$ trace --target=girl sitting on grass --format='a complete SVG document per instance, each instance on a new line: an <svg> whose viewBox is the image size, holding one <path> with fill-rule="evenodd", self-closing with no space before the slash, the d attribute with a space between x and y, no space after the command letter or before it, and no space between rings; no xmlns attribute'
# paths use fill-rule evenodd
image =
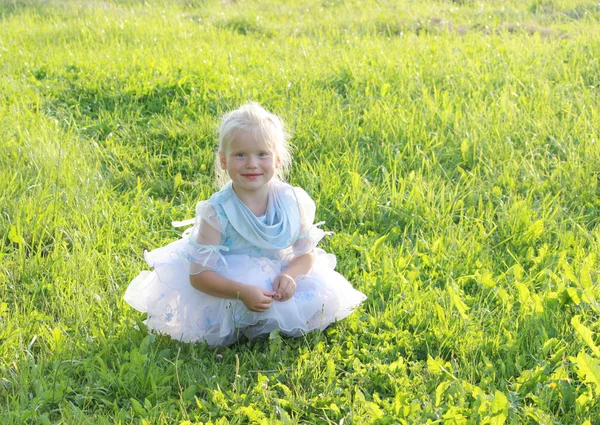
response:
<svg viewBox="0 0 600 425"><path fill-rule="evenodd" d="M292 162L282 120L253 102L223 116L219 132L219 143L215 167L222 180L229 181L206 201L197 203L195 219L173 224L179 226L194 224L178 241L145 254L145 260L155 271L143 271L130 283L124 299L137 310L148 313L147 326L184 342L204 341L212 345L232 344L242 335L253 338L280 328L282 334L296 337L316 329L325 329L328 325L349 315L366 297L334 270L336 263L335 256L315 247L325 234L314 224L315 204L304 190L288 185L281 180Z"/></svg>

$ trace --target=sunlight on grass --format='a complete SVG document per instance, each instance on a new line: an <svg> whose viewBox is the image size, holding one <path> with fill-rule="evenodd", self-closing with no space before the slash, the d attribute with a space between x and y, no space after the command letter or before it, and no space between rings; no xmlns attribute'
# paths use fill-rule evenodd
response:
<svg viewBox="0 0 600 425"><path fill-rule="evenodd" d="M599 300L600 202L600 9L597 2L582 0L380 2L343 0L295 2L221 1L0 1L0 205L0 423L93 423L346 423L593 423L600 414ZM354 315L324 331L289 340L278 335L225 348L183 344L146 332L142 316L121 300L127 284L144 266L142 253L178 238L170 222L191 217L195 203L215 191L212 167L218 117L250 99L280 114L291 129L295 151L290 183L305 188L317 204L317 218L335 233L324 244L338 259L338 270L370 298Z"/></svg>

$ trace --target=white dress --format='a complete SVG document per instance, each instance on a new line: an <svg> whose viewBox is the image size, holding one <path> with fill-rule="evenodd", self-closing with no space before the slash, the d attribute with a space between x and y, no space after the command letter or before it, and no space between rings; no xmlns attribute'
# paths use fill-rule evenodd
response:
<svg viewBox="0 0 600 425"><path fill-rule="evenodd" d="M315 247L325 233L314 224L315 205L305 191L277 181L271 181L267 214L258 218L239 200L230 183L206 201L198 202L193 228L186 231L181 239L145 254L146 261L155 271L142 271L130 284L125 294L125 300L134 308L148 314L146 323L151 329L185 342L204 341L211 345L224 345L233 343L242 335L251 338L279 329L283 335L300 336L314 329L324 329L330 324L347 316L367 297L354 289L346 279L334 270L336 263L335 256ZM275 300L266 312L254 312L247 309L241 300L214 297L193 288L190 284L189 275L211 270L222 276L245 284L256 285L271 291L274 278L283 271L292 259L314 249L315 261L309 273L296 278L297 288L294 296L285 302ZM208 225L220 232L221 245L201 245L200 227Z"/></svg>

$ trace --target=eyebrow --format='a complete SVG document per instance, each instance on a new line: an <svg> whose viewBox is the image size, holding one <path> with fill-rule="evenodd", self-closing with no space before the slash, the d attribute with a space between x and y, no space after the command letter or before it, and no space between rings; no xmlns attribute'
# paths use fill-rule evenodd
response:
<svg viewBox="0 0 600 425"><path fill-rule="evenodd" d="M237 149L233 150L233 148L230 152L231 154L244 153L250 152L252 150L241 149ZM260 153L266 153L271 154L274 152L273 151L267 148L260 148L254 151Z"/></svg>

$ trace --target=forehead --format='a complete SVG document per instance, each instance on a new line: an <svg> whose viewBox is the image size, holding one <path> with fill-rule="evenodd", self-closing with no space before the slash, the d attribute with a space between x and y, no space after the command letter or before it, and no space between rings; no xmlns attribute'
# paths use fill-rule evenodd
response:
<svg viewBox="0 0 600 425"><path fill-rule="evenodd" d="M229 151L235 151L242 150L246 151L259 150L272 150L271 146L265 138L261 135L259 131L254 131L240 130L234 134L229 147Z"/></svg>

